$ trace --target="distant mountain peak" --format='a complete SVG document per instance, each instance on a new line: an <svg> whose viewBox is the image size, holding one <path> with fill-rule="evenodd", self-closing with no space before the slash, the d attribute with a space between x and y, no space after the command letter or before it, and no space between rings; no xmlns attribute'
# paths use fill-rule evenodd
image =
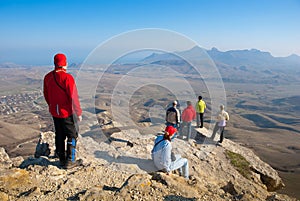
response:
<svg viewBox="0 0 300 201"><path fill-rule="evenodd" d="M201 50L202 50L202 48L198 46L194 46L194 47L186 51L193 51L198 50L196 51Z"/></svg>
<svg viewBox="0 0 300 201"><path fill-rule="evenodd" d="M212 47L211 50L212 51L214 51L219 52L219 51L216 47Z"/></svg>
<svg viewBox="0 0 300 201"><path fill-rule="evenodd" d="M259 50L254 48L252 48L251 47L250 52L263 52Z"/></svg>
<svg viewBox="0 0 300 201"><path fill-rule="evenodd" d="M296 54L290 54L292 55L287 56L287 58L298 59L300 59L300 56Z"/></svg>

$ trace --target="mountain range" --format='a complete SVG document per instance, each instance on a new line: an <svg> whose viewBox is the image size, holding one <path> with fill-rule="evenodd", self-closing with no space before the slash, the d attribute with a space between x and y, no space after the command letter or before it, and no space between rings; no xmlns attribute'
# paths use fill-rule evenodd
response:
<svg viewBox="0 0 300 201"><path fill-rule="evenodd" d="M177 72L182 74L186 77L192 75L199 74L189 61L192 61L198 63L204 67L206 63L210 68L213 62L220 73L220 74L224 82L239 83L279 84L298 83L300 82L300 56L294 54L287 57L274 57L268 52L264 52L256 49L244 50L232 50L223 52L218 50L217 48L213 48L210 50L206 50L197 46L185 51L170 53L160 53L155 52L146 57L134 62L129 63L124 60L122 65L119 63L115 63L108 68L108 72L120 74L125 74L141 65L146 66L151 73L151 66L155 65L158 66L171 68Z"/></svg>
<svg viewBox="0 0 300 201"><path fill-rule="evenodd" d="M288 70L295 70L300 72L300 56L293 54L289 56L285 57L276 57L272 56L270 52L264 52L256 49L244 50L232 50L223 52L218 50L217 48L213 48L210 50L205 50L197 46L196 46L191 49L185 51L172 53L163 53L165 54L154 53L147 57L141 60L143 62L152 63L156 63L160 61L166 61L173 62L173 64L175 60L183 60L179 57L175 55L183 56L185 58L201 59L200 56L209 56L216 64L218 66L226 65L227 66L237 67L257 69L265 68L273 70L281 70L279 71ZM203 51L207 53L207 55L203 55Z"/></svg>
<svg viewBox="0 0 300 201"><path fill-rule="evenodd" d="M126 59L126 57L117 60L114 64L117 64L119 67L120 62L124 68L124 64L130 65L138 63L158 64L181 65L188 65L181 57L196 60L200 60L204 58L211 58L215 63L217 67L231 66L231 67L243 69L260 69L276 71L282 72L287 70L299 73L300 71L300 56L295 54L285 57L276 57L272 56L270 52L266 52L256 49L234 50L225 51L221 51L214 47L209 50L204 49L198 46L196 46L188 50L183 51L179 51L172 53L160 53L154 52L149 55L145 57L141 56L146 54L141 54L134 59ZM1 63L0 68L16 68L20 67L24 68L27 65L21 65L12 62L8 63ZM79 68L83 63L71 63L68 68ZM116 66L112 65L113 69Z"/></svg>

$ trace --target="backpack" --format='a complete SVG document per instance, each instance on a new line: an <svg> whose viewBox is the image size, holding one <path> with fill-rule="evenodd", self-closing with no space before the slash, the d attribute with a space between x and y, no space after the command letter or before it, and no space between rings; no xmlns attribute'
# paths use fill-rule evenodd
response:
<svg viewBox="0 0 300 201"><path fill-rule="evenodd" d="M166 119L166 121L173 124L177 124L177 113L175 109L174 108L170 108L167 112Z"/></svg>
<svg viewBox="0 0 300 201"><path fill-rule="evenodd" d="M34 156L35 158L39 158L41 156L47 156L47 158L50 154L50 151L49 144L44 142L42 142L42 136L40 136L38 143L37 143L35 152Z"/></svg>

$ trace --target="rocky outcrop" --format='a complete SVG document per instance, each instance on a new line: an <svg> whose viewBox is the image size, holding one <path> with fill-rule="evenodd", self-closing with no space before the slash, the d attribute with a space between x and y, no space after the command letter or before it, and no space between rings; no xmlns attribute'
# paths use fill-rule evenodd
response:
<svg viewBox="0 0 300 201"><path fill-rule="evenodd" d="M225 148L229 150L242 155L250 163L251 171L252 169L254 176L256 173L262 183L266 185L268 191L274 191L279 189L283 187L284 185L276 170L275 170L268 164L260 160L258 156L256 155L250 150L244 147L240 146L233 142L228 140L225 146Z"/></svg>
<svg viewBox="0 0 300 201"><path fill-rule="evenodd" d="M83 159L83 165L69 170L61 169L57 159L53 157L55 149L52 132L42 133L42 143L49 144L50 155L41 154L39 158L30 157L26 159L18 158L9 158L4 149L0 148L0 200L73 200L214 200L297 200L271 191L283 185L275 170L261 160L251 151L229 140L225 140L222 146L216 146L214 142L204 136L210 134L206 129L200 129L198 135L205 139L200 142L199 140L187 142L181 139L175 139L173 143L174 152L188 158L191 178L187 181L175 172L170 175L164 173L156 172L150 157L150 153L155 135L141 135L135 128L114 133L108 140L98 141L96 132L91 136L81 135L78 141L78 157ZM249 161L252 170L250 179L242 176L231 164L225 153L225 149L239 154Z"/></svg>
<svg viewBox="0 0 300 201"><path fill-rule="evenodd" d="M252 177L258 179L258 181L265 185L268 191L274 191L279 189L283 187L284 185L281 178L279 176L277 171L273 169L270 165L262 161L258 156L253 153L253 151L245 147L241 146L234 142L229 140L225 140L225 141L222 145L222 147L226 150L228 150L241 155L242 156L250 163L250 168L252 171ZM209 131L205 129L201 129L200 131L201 135L208 137L210 136L210 135Z"/></svg>

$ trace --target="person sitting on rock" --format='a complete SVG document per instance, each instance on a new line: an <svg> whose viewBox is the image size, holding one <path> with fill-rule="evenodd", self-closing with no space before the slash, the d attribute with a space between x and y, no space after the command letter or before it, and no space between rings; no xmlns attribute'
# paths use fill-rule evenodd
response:
<svg viewBox="0 0 300 201"><path fill-rule="evenodd" d="M172 161L172 149L171 140L173 136L177 131L177 129L172 126L167 126L165 129L164 135L159 135L156 137L154 146L151 152L152 154L152 158L155 166L160 170L167 173L169 175L171 171L179 169L180 175L183 175L187 180L189 177L189 173L188 160L185 158L183 158L179 155L175 155L175 160Z"/></svg>

